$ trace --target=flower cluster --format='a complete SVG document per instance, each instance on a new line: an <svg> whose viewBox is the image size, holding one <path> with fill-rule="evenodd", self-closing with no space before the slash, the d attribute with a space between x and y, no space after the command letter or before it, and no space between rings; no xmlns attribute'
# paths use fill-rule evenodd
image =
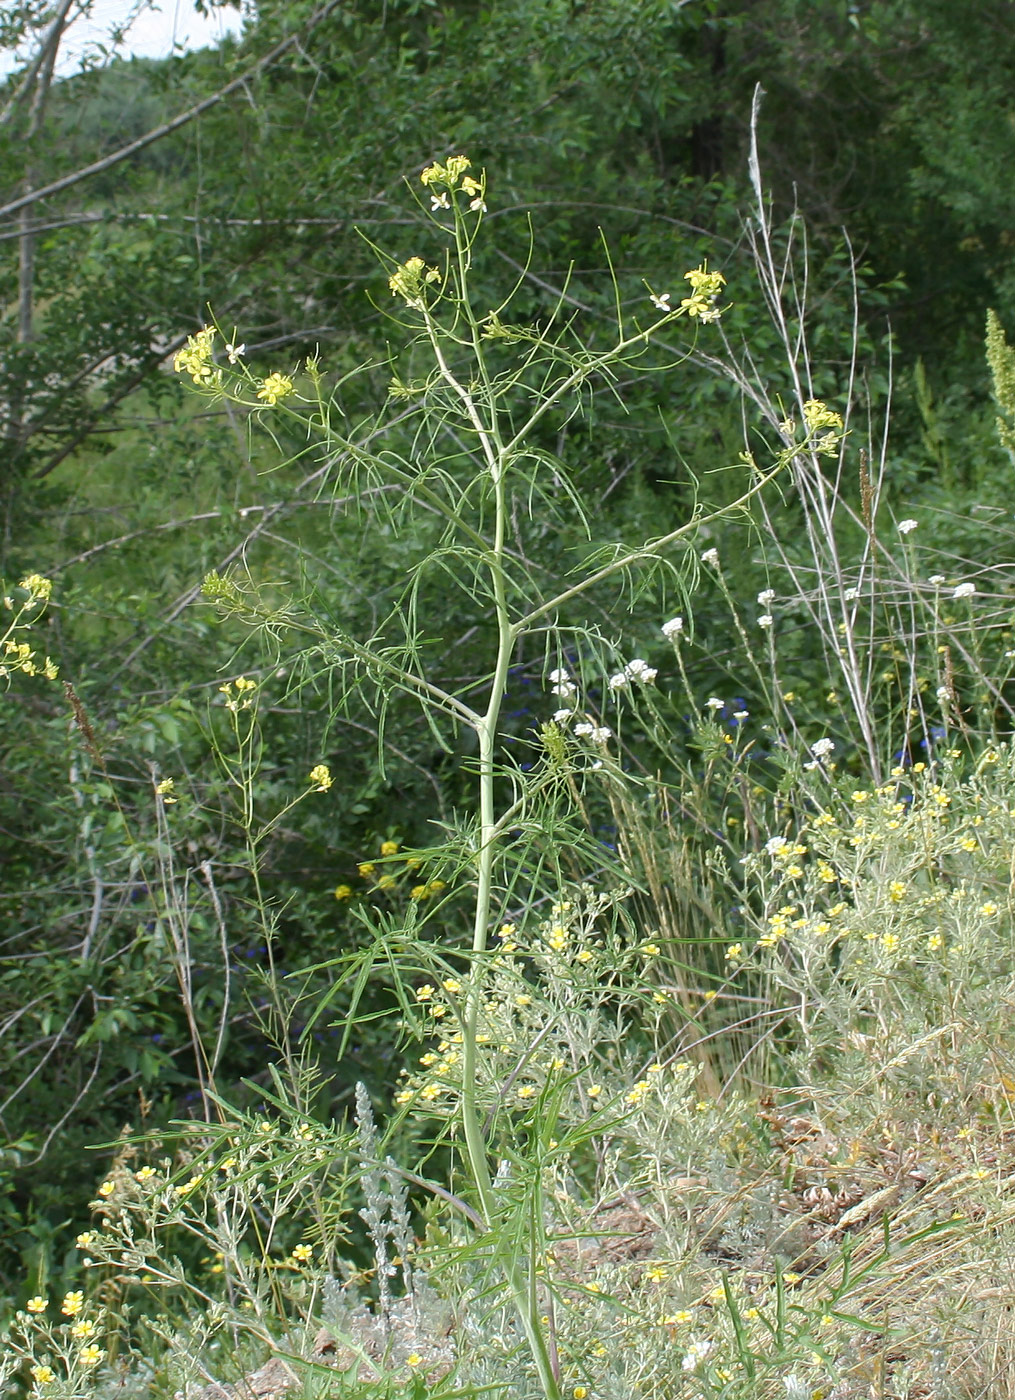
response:
<svg viewBox="0 0 1015 1400"><path fill-rule="evenodd" d="M428 268L421 257L414 256L398 266L387 282L393 295L401 296L408 306L419 308L423 306L423 293L426 286L440 280L439 269L432 267Z"/></svg>
<svg viewBox="0 0 1015 1400"><path fill-rule="evenodd" d="M175 354L173 364L175 373L187 372L196 384L207 386L218 381L219 372L212 362L213 350L213 340L216 332L214 327L205 326L196 335L188 336L186 345Z"/></svg>
<svg viewBox="0 0 1015 1400"><path fill-rule="evenodd" d="M268 406L273 406L294 393L294 385L290 376L275 371L263 380L257 394L258 398L264 400Z"/></svg>

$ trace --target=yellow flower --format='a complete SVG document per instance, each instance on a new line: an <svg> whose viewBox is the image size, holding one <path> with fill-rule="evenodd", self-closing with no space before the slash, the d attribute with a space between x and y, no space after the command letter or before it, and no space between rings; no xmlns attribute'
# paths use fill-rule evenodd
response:
<svg viewBox="0 0 1015 1400"><path fill-rule="evenodd" d="M393 888L396 884L396 880L394 876L390 874L382 874L377 881L378 888L382 890Z"/></svg>
<svg viewBox="0 0 1015 1400"><path fill-rule="evenodd" d="M169 805L174 803L178 800L174 794L175 786L174 778L170 777L160 781L156 786L155 790L157 794L163 797L165 805Z"/></svg>
<svg viewBox="0 0 1015 1400"><path fill-rule="evenodd" d="M36 1314L44 1312L48 1305L48 1299L40 1295L36 1295L27 1301L26 1308L31 1313Z"/></svg>
<svg viewBox="0 0 1015 1400"><path fill-rule="evenodd" d="M429 891L427 886L419 884L412 887L410 891L410 898L416 901L421 901L429 898Z"/></svg>
<svg viewBox="0 0 1015 1400"><path fill-rule="evenodd" d="M602 1092L602 1086L598 1084L592 1084L587 1088L587 1093L590 1098L595 1098L600 1096Z"/></svg>
<svg viewBox="0 0 1015 1400"><path fill-rule="evenodd" d="M647 943L642 949L643 954L648 957L654 957L660 954L660 947L654 943Z"/></svg>
<svg viewBox="0 0 1015 1400"><path fill-rule="evenodd" d="M586 1386L582 1385L578 1385L573 1388L572 1392L573 1400L587 1400L588 1390Z"/></svg>
<svg viewBox="0 0 1015 1400"><path fill-rule="evenodd" d="M413 1351L406 1359L406 1364L413 1368L420 1366L423 1362L423 1358L417 1353Z"/></svg>
<svg viewBox="0 0 1015 1400"><path fill-rule="evenodd" d="M435 988L430 984L425 984L417 989L415 994L416 1000L421 1002L430 1000L434 996Z"/></svg>
<svg viewBox="0 0 1015 1400"><path fill-rule="evenodd" d="M905 898L907 887L905 883L896 881L890 883L889 888L889 897L894 902L900 902Z"/></svg>
<svg viewBox="0 0 1015 1400"><path fill-rule="evenodd" d="M327 792L334 783L328 765L318 764L310 771L309 780L315 791L322 792Z"/></svg>
<svg viewBox="0 0 1015 1400"><path fill-rule="evenodd" d="M89 1231L85 1231L77 1235L75 1241L76 1246L80 1249L88 1248L93 1243L95 1236L93 1232Z"/></svg>
<svg viewBox="0 0 1015 1400"><path fill-rule="evenodd" d="M64 1315L71 1317L76 1315L82 1309L84 1300L82 1291L70 1291L65 1296L61 1306L61 1310Z"/></svg>
<svg viewBox="0 0 1015 1400"><path fill-rule="evenodd" d="M96 1365L102 1360L104 1353L96 1344L89 1344L79 1352L79 1360L81 1364L87 1367L91 1367Z"/></svg>
<svg viewBox="0 0 1015 1400"><path fill-rule="evenodd" d="M744 955L743 945L740 943L735 943L728 948L725 954L726 960L733 962L740 961Z"/></svg>
<svg viewBox="0 0 1015 1400"><path fill-rule="evenodd" d="M312 1259L313 1250L307 1243L302 1243L295 1246L292 1251L292 1258L300 1262L306 1262Z"/></svg>
<svg viewBox="0 0 1015 1400"><path fill-rule="evenodd" d="M522 1085L517 1092L517 1097L521 1100L526 1100L534 1097L536 1091L534 1087L530 1085Z"/></svg>
<svg viewBox="0 0 1015 1400"><path fill-rule="evenodd" d="M96 1328L94 1322L86 1318L80 1318L75 1321L71 1327L71 1335L80 1340L86 1339L94 1334Z"/></svg>
<svg viewBox="0 0 1015 1400"><path fill-rule="evenodd" d="M55 1374L49 1365L35 1365L30 1368L31 1374L36 1384L42 1386L50 1384L55 1380Z"/></svg>
<svg viewBox="0 0 1015 1400"><path fill-rule="evenodd" d="M98 1196L105 1198L111 1196L115 1189L115 1183L112 1179L107 1179L98 1187Z"/></svg>
<svg viewBox="0 0 1015 1400"><path fill-rule="evenodd" d="M334 898L338 900L346 900L352 897L353 892L352 887L343 883L336 886L334 893Z"/></svg>
<svg viewBox="0 0 1015 1400"><path fill-rule="evenodd" d="M462 988L460 982L452 978L448 978L443 981L442 985L444 990L450 994L457 994L461 992Z"/></svg>
<svg viewBox="0 0 1015 1400"><path fill-rule="evenodd" d="M364 878L368 878L375 872L375 865L371 862L361 862L357 867L359 875Z"/></svg>
<svg viewBox="0 0 1015 1400"><path fill-rule="evenodd" d="M181 348L174 356L173 368L176 373L187 372L195 383L208 383L214 379L216 372L211 362L212 352L212 341L216 332L214 328L206 326L194 336L189 336L185 347Z"/></svg>
<svg viewBox="0 0 1015 1400"><path fill-rule="evenodd" d="M381 843L380 852L381 856L391 856L397 853L399 849L399 843L392 840L387 840Z"/></svg>
<svg viewBox="0 0 1015 1400"><path fill-rule="evenodd" d="M155 1176L155 1170L150 1166L146 1165L136 1173L136 1180L140 1182L145 1182Z"/></svg>
<svg viewBox="0 0 1015 1400"><path fill-rule="evenodd" d="M262 385L258 392L258 398L263 399L269 406L273 406L294 392L293 381L289 376L276 372L263 379Z"/></svg>

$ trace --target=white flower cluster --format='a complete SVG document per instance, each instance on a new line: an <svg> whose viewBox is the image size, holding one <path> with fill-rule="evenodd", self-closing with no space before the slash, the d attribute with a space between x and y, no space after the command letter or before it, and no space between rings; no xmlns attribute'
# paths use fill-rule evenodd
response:
<svg viewBox="0 0 1015 1400"><path fill-rule="evenodd" d="M597 726L589 722L581 722L575 726L574 733L578 736L587 738L593 743L602 743L612 737L612 730L606 726Z"/></svg>
<svg viewBox="0 0 1015 1400"><path fill-rule="evenodd" d="M664 636L671 640L684 632L684 620L682 616L677 615L663 624L661 630Z"/></svg>
<svg viewBox="0 0 1015 1400"><path fill-rule="evenodd" d="M658 673L656 668L651 667L643 659L635 658L626 665L623 671L615 674L609 678L608 683L609 689L614 692L624 689L633 681L646 685L654 681Z"/></svg>

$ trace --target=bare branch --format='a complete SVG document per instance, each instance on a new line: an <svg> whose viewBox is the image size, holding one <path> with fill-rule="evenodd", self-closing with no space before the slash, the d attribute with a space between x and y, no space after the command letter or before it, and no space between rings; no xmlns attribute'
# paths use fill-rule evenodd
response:
<svg viewBox="0 0 1015 1400"><path fill-rule="evenodd" d="M107 156L46 186L26 193L0 208L0 219L28 206L70 187L95 174L101 173L182 127L226 98L296 45L302 36L308 33L331 14L343 0L328 0L325 4L314 14L300 32L290 36L275 47L237 78L184 112Z"/></svg>

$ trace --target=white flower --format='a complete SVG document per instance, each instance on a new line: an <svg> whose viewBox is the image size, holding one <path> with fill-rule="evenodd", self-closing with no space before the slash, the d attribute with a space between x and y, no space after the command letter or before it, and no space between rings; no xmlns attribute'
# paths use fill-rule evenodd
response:
<svg viewBox="0 0 1015 1400"><path fill-rule="evenodd" d="M769 588L761 591L757 596L757 601L762 607L766 608L770 606L776 595L774 590Z"/></svg>
<svg viewBox="0 0 1015 1400"><path fill-rule="evenodd" d="M679 615L672 618L662 625L661 631L666 638L671 638L683 632L684 628L684 619Z"/></svg>
<svg viewBox="0 0 1015 1400"><path fill-rule="evenodd" d="M431 195L431 210L436 211L440 209L446 209L450 208L449 198L447 192L441 192L443 193Z"/></svg>
<svg viewBox="0 0 1015 1400"><path fill-rule="evenodd" d="M649 684L654 681L658 673L656 668L650 667L642 658L633 658L625 667L625 674L628 679L638 681L643 684Z"/></svg>
<svg viewBox="0 0 1015 1400"><path fill-rule="evenodd" d="M725 706L725 702L719 698L711 697L705 702L706 707L714 711L722 710Z"/></svg>
<svg viewBox="0 0 1015 1400"><path fill-rule="evenodd" d="M717 549L713 547L702 553L701 558L702 562L717 568L719 565L719 557Z"/></svg>
<svg viewBox="0 0 1015 1400"><path fill-rule="evenodd" d="M763 614L757 618L757 625L763 629L768 629L772 628L774 621L772 614Z"/></svg>
<svg viewBox="0 0 1015 1400"><path fill-rule="evenodd" d="M977 592L974 584L970 582L965 582L957 586L952 593L953 599L958 599L971 596Z"/></svg>
<svg viewBox="0 0 1015 1400"><path fill-rule="evenodd" d="M583 722L575 726L575 735L588 738L593 743L606 742L612 735L612 730L606 726L595 726L587 722Z"/></svg>
<svg viewBox="0 0 1015 1400"><path fill-rule="evenodd" d="M566 709L557 709L552 716L553 722L559 725L568 723L573 716L573 711Z"/></svg>
<svg viewBox="0 0 1015 1400"><path fill-rule="evenodd" d="M918 521L914 519L908 518L898 522L897 528L900 534L905 535L918 528Z"/></svg>
<svg viewBox="0 0 1015 1400"><path fill-rule="evenodd" d="M227 343L225 348L229 364L235 364L240 357L245 353L245 344L235 345L232 343Z"/></svg>
<svg viewBox="0 0 1015 1400"><path fill-rule="evenodd" d="M569 682L565 681L557 684L551 687L551 694L561 699L575 696L577 692L576 686Z"/></svg>
<svg viewBox="0 0 1015 1400"><path fill-rule="evenodd" d="M815 758L819 759L828 755L835 750L835 745L833 741L826 737L820 739L810 746L810 752Z"/></svg>
<svg viewBox="0 0 1015 1400"><path fill-rule="evenodd" d="M608 686L611 691L617 691L624 688L628 685L628 677L624 672L620 672L611 676L608 681Z"/></svg>
<svg viewBox="0 0 1015 1400"><path fill-rule="evenodd" d="M851 587L844 590L843 596L844 600L849 602L856 601L859 595L858 589L854 587Z"/></svg>
<svg viewBox="0 0 1015 1400"><path fill-rule="evenodd" d="M702 324L717 322L721 317L723 311L719 307L712 305L707 309L699 313L698 318Z"/></svg>
<svg viewBox="0 0 1015 1400"><path fill-rule="evenodd" d="M681 1363L683 1371L691 1371L695 1369L706 1359L713 1349L713 1342L706 1340L698 1340L691 1343Z"/></svg>
<svg viewBox="0 0 1015 1400"><path fill-rule="evenodd" d="M937 587L943 586L947 581L945 575L938 574L929 577L929 582L932 586Z"/></svg>
<svg viewBox="0 0 1015 1400"><path fill-rule="evenodd" d="M734 711L734 718L739 721L742 721L748 717L749 717L749 711L745 710Z"/></svg>
<svg viewBox="0 0 1015 1400"><path fill-rule="evenodd" d="M559 668L550 672L549 679L552 683L561 683L570 680L569 672L563 668Z"/></svg>
<svg viewBox="0 0 1015 1400"><path fill-rule="evenodd" d="M789 845L784 836L776 836L769 839L765 844L765 849L768 854L774 857L786 853L789 849Z"/></svg>
<svg viewBox="0 0 1015 1400"><path fill-rule="evenodd" d="M473 212L487 212L487 206L485 202L481 197L478 196L469 203L469 210Z"/></svg>
<svg viewBox="0 0 1015 1400"><path fill-rule="evenodd" d="M937 688L936 693L937 699L943 703L949 702L951 698L951 694L948 686L944 685Z"/></svg>
<svg viewBox="0 0 1015 1400"><path fill-rule="evenodd" d="M650 300L653 306L659 311L663 313L669 313L672 309L669 304L671 295L670 293L664 293L658 296L654 294L650 293Z"/></svg>

